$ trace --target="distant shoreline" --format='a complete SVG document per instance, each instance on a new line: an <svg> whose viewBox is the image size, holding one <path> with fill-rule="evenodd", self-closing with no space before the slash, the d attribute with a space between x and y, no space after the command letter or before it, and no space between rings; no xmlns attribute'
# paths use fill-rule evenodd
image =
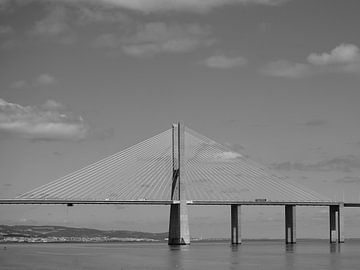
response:
<svg viewBox="0 0 360 270"><path fill-rule="evenodd" d="M59 226L54 226L10 225L0 225L0 244L22 243L26 244L45 243L84 243L88 244L93 243L161 243L167 242L168 232L159 233L119 230L104 230ZM198 238L194 237L190 241L199 243L206 242L230 242L230 238ZM283 242L285 239L258 238L243 238L242 242ZM329 241L325 238L298 238L297 242L318 241ZM353 241L360 240L360 238L347 238L346 241Z"/></svg>

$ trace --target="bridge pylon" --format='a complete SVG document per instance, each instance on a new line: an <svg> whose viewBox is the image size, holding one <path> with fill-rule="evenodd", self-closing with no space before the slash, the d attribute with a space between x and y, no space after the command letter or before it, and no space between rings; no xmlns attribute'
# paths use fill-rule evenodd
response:
<svg viewBox="0 0 360 270"><path fill-rule="evenodd" d="M185 128L182 122L177 123L179 124L173 124L172 129L172 148L173 170L172 178L171 199L173 202L170 207L169 233L168 238L168 245L183 245L190 244L190 239L188 215L187 206L184 189L185 165L184 156L185 158Z"/></svg>

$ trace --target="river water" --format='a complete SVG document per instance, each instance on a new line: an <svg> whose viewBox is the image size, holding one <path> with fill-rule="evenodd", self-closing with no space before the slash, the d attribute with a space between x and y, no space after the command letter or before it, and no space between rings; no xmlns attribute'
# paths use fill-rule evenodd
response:
<svg viewBox="0 0 360 270"><path fill-rule="evenodd" d="M116 269L122 270L139 269L159 270L164 269L187 269L191 270L204 269L209 270L236 269L251 270L255 269L278 270L285 269L289 270L332 269L359 269L360 263L360 241L350 240L343 244L330 244L326 241L300 241L295 245L286 245L281 241L249 241L237 246L232 246L225 242L192 243L190 246L170 247L165 243L154 243L84 244L0 244L0 269L18 270L22 269L31 270L46 270L97 269L101 270Z"/></svg>

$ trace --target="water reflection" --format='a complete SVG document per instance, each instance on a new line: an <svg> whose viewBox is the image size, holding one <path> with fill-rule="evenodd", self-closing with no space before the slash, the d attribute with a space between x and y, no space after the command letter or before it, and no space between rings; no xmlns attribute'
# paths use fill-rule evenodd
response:
<svg viewBox="0 0 360 270"><path fill-rule="evenodd" d="M240 256L241 258L241 251L240 253L241 247L241 245L230 245L230 248L231 250L229 262L230 262L229 269L231 270L235 270L239 269L239 266L241 261Z"/></svg>
<svg viewBox="0 0 360 270"><path fill-rule="evenodd" d="M343 267L341 265L341 253L341 244L335 243L331 243L329 244L330 248L330 255L328 269L335 270L339 269L343 269Z"/></svg>
<svg viewBox="0 0 360 270"><path fill-rule="evenodd" d="M168 248L168 256L166 256L167 260L167 265L168 269L183 269L183 264L185 253L187 253L188 250L189 252L190 246L188 245L169 245Z"/></svg>
<svg viewBox="0 0 360 270"><path fill-rule="evenodd" d="M195 243L189 246L168 246L164 243L138 244L89 244L85 245L55 244L41 244L33 245L15 244L6 250L0 247L0 269L46 269L50 270L63 269L72 269L87 270L94 269L111 270L118 269L181 270L185 269L198 270L256 270L260 269L273 270L324 270L359 269L360 261L359 251L360 241L355 241L343 244L330 244L326 241L301 241L295 245L286 245L281 242L261 241L249 241L241 245L233 246L226 243Z"/></svg>
<svg viewBox="0 0 360 270"><path fill-rule="evenodd" d="M341 244L335 243L330 243L330 253L340 253L341 251Z"/></svg>
<svg viewBox="0 0 360 270"><path fill-rule="evenodd" d="M296 261L295 263L296 249L296 244L285 244L285 268L288 269L295 269Z"/></svg>
<svg viewBox="0 0 360 270"><path fill-rule="evenodd" d="M296 244L287 244L286 243L285 248L286 253L295 253L296 251Z"/></svg>

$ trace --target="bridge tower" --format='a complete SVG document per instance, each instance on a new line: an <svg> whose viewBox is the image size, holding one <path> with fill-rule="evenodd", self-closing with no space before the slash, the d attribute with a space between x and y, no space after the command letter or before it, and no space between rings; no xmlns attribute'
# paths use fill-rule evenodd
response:
<svg viewBox="0 0 360 270"><path fill-rule="evenodd" d="M185 128L182 122L177 123L179 124L173 124L172 129L172 147L173 169L172 183L171 194L171 199L174 203L170 207L169 233L168 238L168 245L183 245L190 244L190 238L188 216L187 206L184 189L185 165Z"/></svg>

